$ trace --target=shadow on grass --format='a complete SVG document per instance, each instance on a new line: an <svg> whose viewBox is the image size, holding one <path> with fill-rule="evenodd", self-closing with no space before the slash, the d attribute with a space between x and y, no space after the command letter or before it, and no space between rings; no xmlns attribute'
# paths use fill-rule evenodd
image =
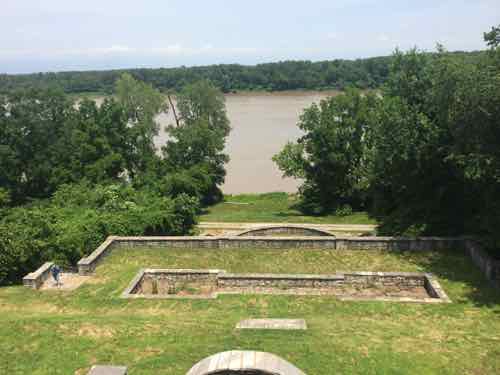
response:
<svg viewBox="0 0 500 375"><path fill-rule="evenodd" d="M204 207L200 209L198 213L198 216L205 215L209 214L210 212L208 208Z"/></svg>
<svg viewBox="0 0 500 375"><path fill-rule="evenodd" d="M440 279L451 282L448 290L444 287L445 291L450 294L450 298L456 303L471 303L477 307L482 307L499 308L494 312L500 315L500 290L496 289L485 277L468 256L460 251L437 251L433 252L428 256L414 262L424 268L426 272L432 273ZM405 258L412 258L412 254L408 252L402 252L398 254Z"/></svg>

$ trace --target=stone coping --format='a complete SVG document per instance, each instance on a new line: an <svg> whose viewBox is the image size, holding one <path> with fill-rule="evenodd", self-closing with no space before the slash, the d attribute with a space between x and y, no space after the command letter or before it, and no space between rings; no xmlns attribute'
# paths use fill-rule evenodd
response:
<svg viewBox="0 0 500 375"><path fill-rule="evenodd" d="M427 277L431 274L411 272L368 272L364 271L356 272L339 272L335 274L282 274L256 273L240 274L242 273L227 273L222 270L217 278L231 279L235 278L256 279L285 279L293 280L297 279L314 280L344 280L346 276L360 276L399 277L412 277L416 278L421 277Z"/></svg>
<svg viewBox="0 0 500 375"><path fill-rule="evenodd" d="M215 291L209 294L203 295L189 295L139 294L133 293L135 289L142 279L147 274L171 274L185 275L189 274L198 275L216 274L216 280L270 280L297 280L340 281L345 280L345 276L352 277L387 277L424 278L424 286L430 298L394 297L362 297L338 296L339 300L380 301L407 302L434 303L451 303L451 301L432 274L426 273L400 272L352 272L340 274L328 275L294 274L242 274L228 273L224 270L200 270L178 269L141 269L132 280L121 295L121 298L130 299L214 299L223 294L247 294L245 293L235 292ZM297 293L287 293L287 295L304 295ZM309 295L316 295L313 292Z"/></svg>
<svg viewBox="0 0 500 375"><path fill-rule="evenodd" d="M50 276L50 270L54 263L52 262L46 262L39 268L35 272L30 273L23 277L23 285L30 287L34 289L39 289L42 285Z"/></svg>
<svg viewBox="0 0 500 375"><path fill-rule="evenodd" d="M270 353L251 351L238 351L230 351L219 353L204 359L193 366L186 375L208 375L224 373L231 370L244 373L261 372L272 375L306 375L302 371L293 365L279 357Z"/></svg>
<svg viewBox="0 0 500 375"><path fill-rule="evenodd" d="M343 280L344 276L339 274L331 275L323 275L301 274L268 274L252 273L247 274L225 273L226 272L219 274L218 279L241 279L270 280Z"/></svg>
<svg viewBox="0 0 500 375"><path fill-rule="evenodd" d="M213 274L217 275L222 272L226 272L224 270L212 269L143 269L143 274L172 274L185 275L189 274L196 275L213 275Z"/></svg>

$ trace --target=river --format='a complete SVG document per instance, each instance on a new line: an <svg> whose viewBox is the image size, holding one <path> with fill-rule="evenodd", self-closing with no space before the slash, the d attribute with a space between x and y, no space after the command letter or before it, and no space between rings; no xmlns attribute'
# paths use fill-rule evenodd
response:
<svg viewBox="0 0 500 375"><path fill-rule="evenodd" d="M227 174L225 183L222 187L223 192L228 194L272 192L277 191L296 192L299 182L290 178L282 178L281 173L271 159L289 141L295 140L302 135L296 124L303 109L327 96L338 94L332 91L328 92L302 91L303 92L252 93L230 94L226 96L226 107L232 130L227 141L226 151L231 159L226 168ZM155 141L157 146L163 145L166 139L163 127L173 122L173 114L161 114L158 119L162 128Z"/></svg>

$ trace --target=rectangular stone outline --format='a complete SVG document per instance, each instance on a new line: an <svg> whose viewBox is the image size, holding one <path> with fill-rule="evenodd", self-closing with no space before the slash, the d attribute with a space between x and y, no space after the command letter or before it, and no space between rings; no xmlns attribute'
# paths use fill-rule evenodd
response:
<svg viewBox="0 0 500 375"><path fill-rule="evenodd" d="M188 296L164 295L137 294L133 292L146 273L212 274L216 274L218 279L226 278L231 279L238 278L262 280L277 279L300 280L344 280L345 276L357 276L422 277L424 278L424 287L430 297L426 298L396 297L376 297L334 296L342 301L373 301L396 302L433 303L451 303L451 300L444 291L439 283L432 274L428 273L394 272L351 272L339 274L329 275L291 274L243 274L227 273L223 270L166 269L141 269L132 280L123 292L120 297L126 299L215 299L220 295L234 294L225 292L214 292L209 295L192 295ZM286 295L299 295L294 293L283 293ZM260 294L264 295L268 293L248 293L251 294ZM278 296L281 293L271 293ZM316 296L313 292L310 296ZM236 294L244 294L242 293L233 293Z"/></svg>

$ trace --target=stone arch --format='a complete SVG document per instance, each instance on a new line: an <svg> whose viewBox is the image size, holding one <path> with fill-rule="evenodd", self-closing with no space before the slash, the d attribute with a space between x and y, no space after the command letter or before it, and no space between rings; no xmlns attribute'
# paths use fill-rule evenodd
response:
<svg viewBox="0 0 500 375"><path fill-rule="evenodd" d="M244 236L272 236L276 235L291 236L324 236L335 237L333 234L327 231L315 228L299 225L275 225L265 227L255 228L238 233L235 235L239 237Z"/></svg>
<svg viewBox="0 0 500 375"><path fill-rule="evenodd" d="M200 361L191 368L186 375L306 375L301 370L279 357L271 353L251 351L228 351L213 355Z"/></svg>

